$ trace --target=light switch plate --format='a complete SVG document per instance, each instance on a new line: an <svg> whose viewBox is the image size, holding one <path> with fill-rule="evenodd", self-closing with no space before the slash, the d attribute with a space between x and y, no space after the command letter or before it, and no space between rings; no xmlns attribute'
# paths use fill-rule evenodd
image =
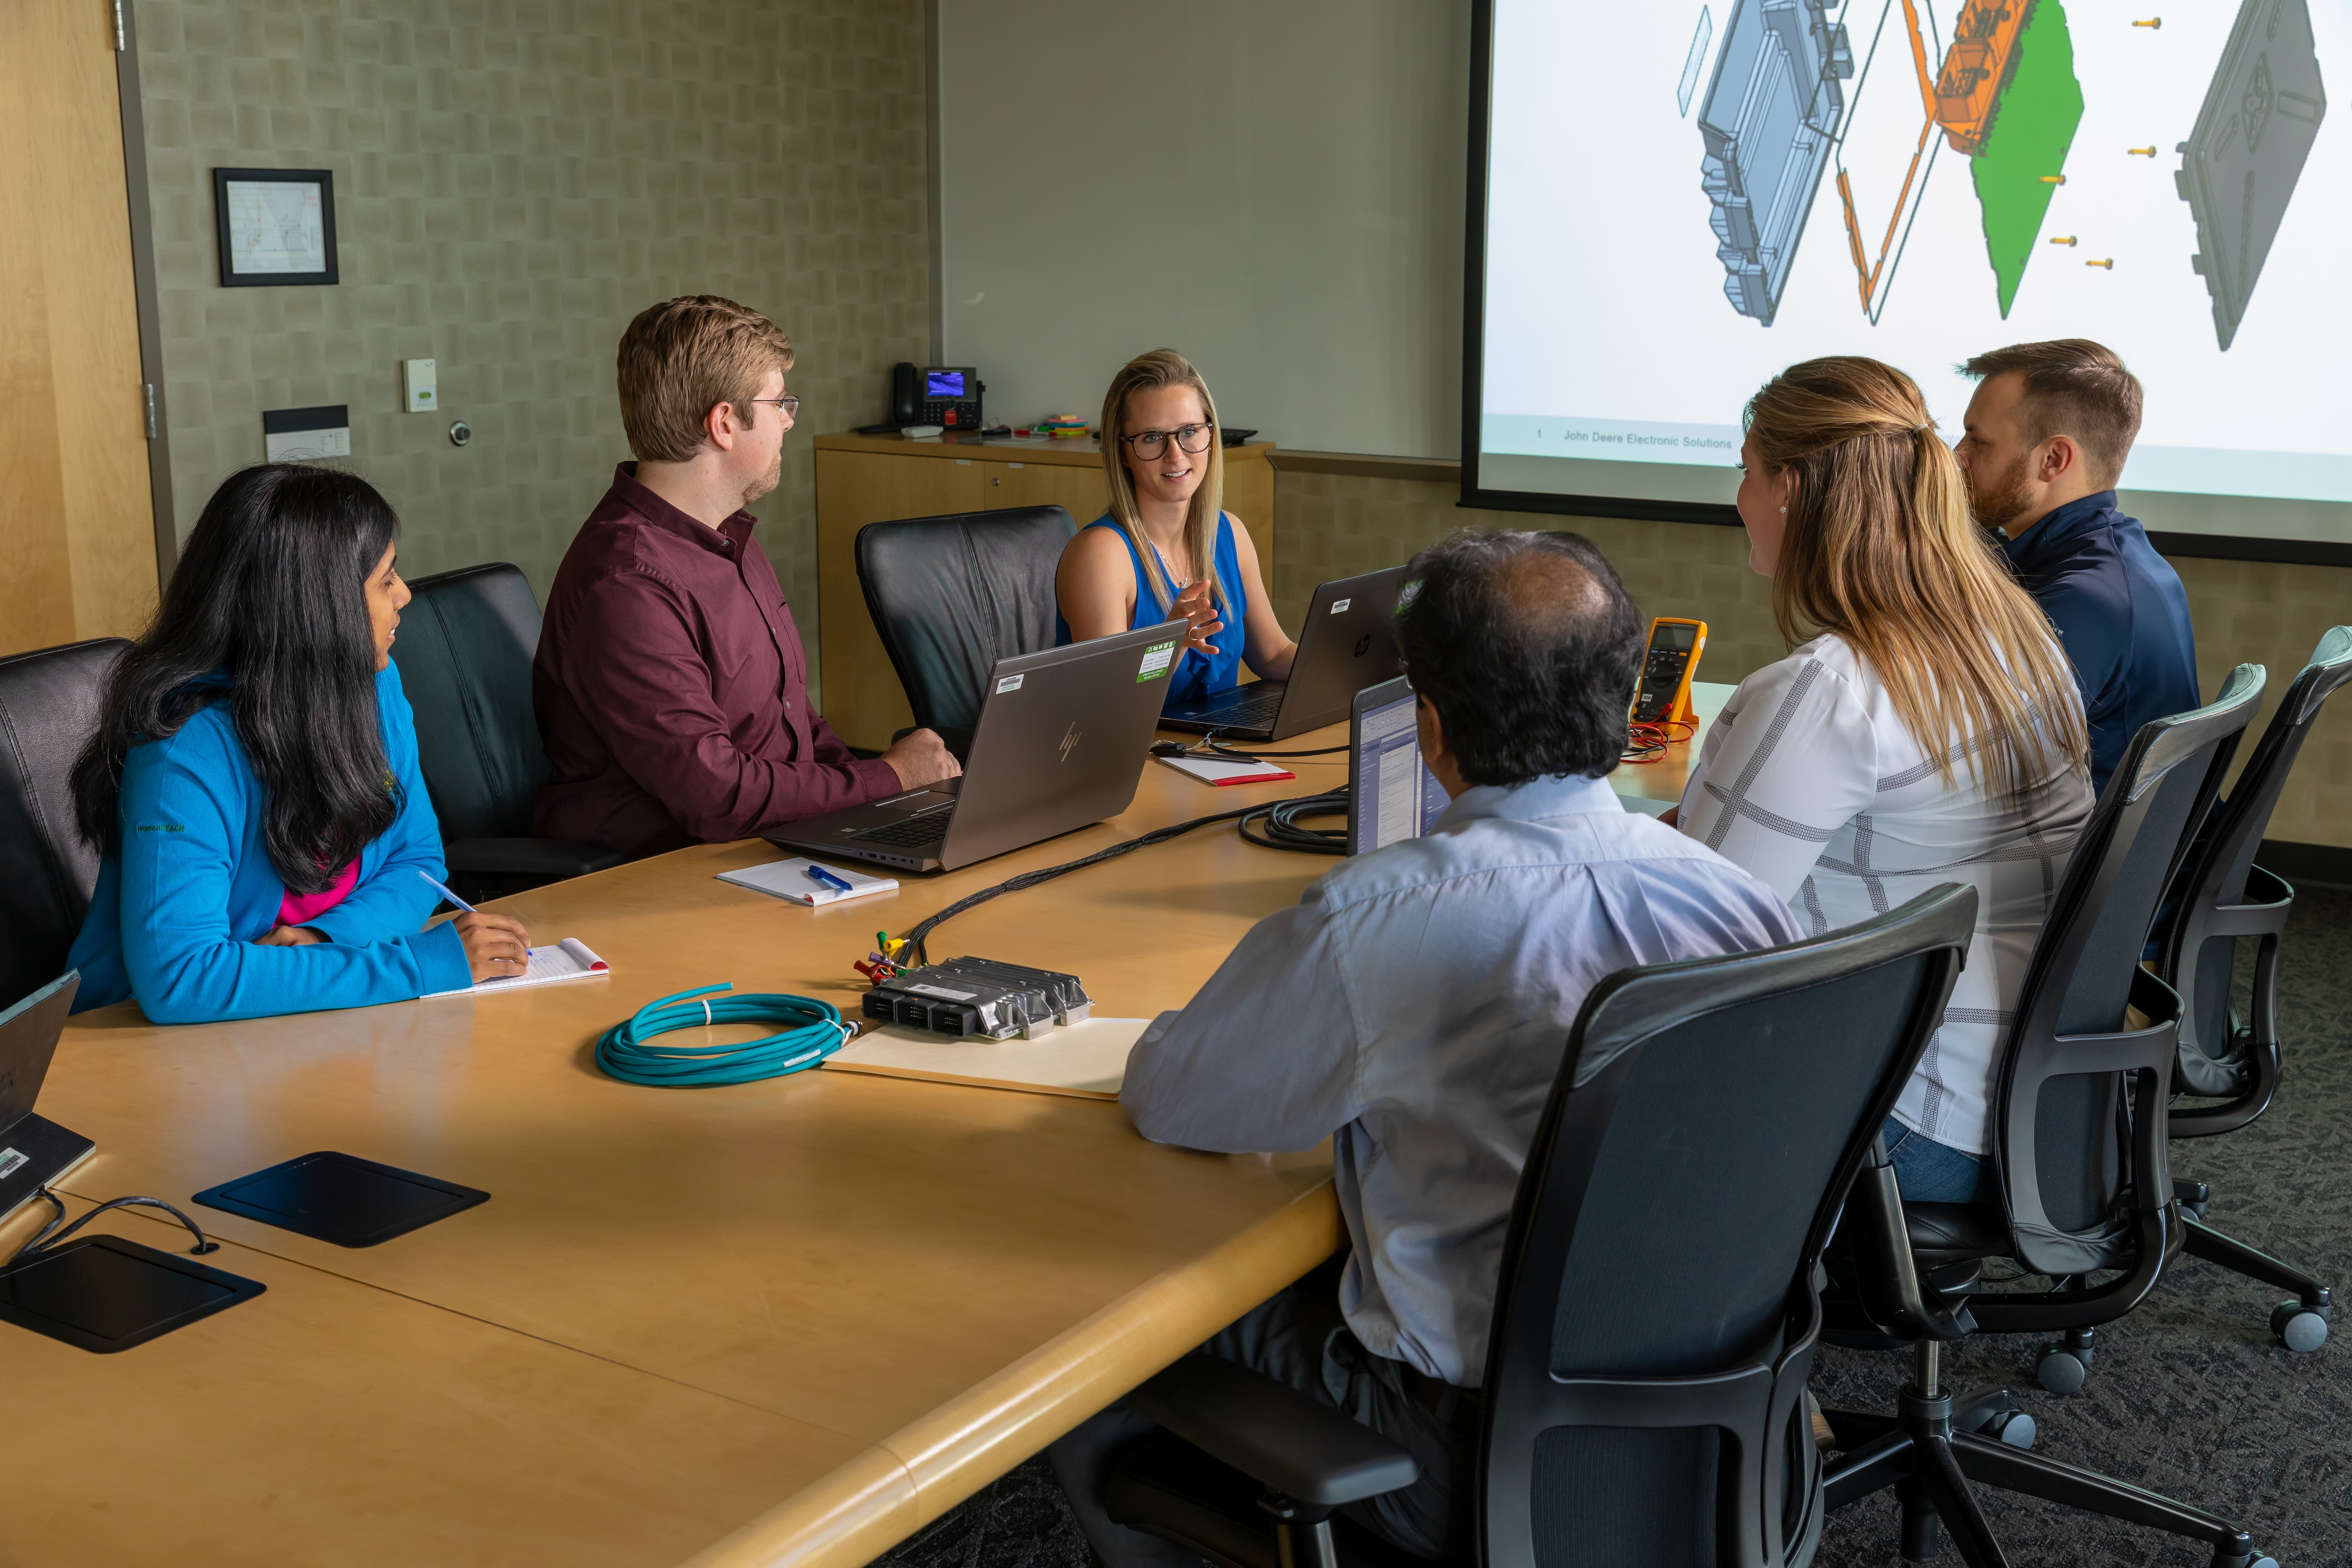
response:
<svg viewBox="0 0 2352 1568"><path fill-rule="evenodd" d="M426 358L403 361L404 411L412 413L429 413L438 409L436 360Z"/></svg>

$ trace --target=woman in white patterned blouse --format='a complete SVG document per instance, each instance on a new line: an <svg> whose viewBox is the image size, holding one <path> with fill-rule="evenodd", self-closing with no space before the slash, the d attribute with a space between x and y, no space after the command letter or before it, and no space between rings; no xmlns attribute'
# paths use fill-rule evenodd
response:
<svg viewBox="0 0 2352 1568"><path fill-rule="evenodd" d="M1775 889L1812 934L1860 923L1946 881L1973 883L1980 896L1976 936L1945 1017L1885 1131L1906 1199L1963 1202L1993 1197L1987 1100L2026 963L2077 834L2092 805L2083 701L2042 612L1994 558L1969 514L1964 480L1908 375L1871 359L1840 356L1792 365L1748 403L1738 506L1751 540L1751 567L1771 578L1775 617L1791 654L1747 678L1709 730L1678 810L1678 826Z"/></svg>

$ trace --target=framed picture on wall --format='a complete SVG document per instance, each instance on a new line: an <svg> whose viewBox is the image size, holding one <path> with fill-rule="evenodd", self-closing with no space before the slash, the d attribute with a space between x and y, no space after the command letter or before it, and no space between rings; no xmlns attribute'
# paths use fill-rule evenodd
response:
<svg viewBox="0 0 2352 1568"><path fill-rule="evenodd" d="M331 171L216 168L213 170L222 287L336 284L339 279Z"/></svg>

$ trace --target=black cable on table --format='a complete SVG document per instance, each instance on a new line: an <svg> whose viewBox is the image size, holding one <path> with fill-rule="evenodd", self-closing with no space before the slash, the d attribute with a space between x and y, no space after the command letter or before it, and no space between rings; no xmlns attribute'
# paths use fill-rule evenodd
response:
<svg viewBox="0 0 2352 1568"><path fill-rule="evenodd" d="M148 1206L162 1209L173 1215L194 1236L197 1245L189 1251L195 1256L216 1252L219 1244L207 1238L194 1220L177 1207L162 1200L145 1196L124 1196L97 1205L69 1226L64 1224L68 1211L64 1202L45 1186L35 1194L47 1201L56 1210L55 1215L43 1228L8 1258L0 1268L7 1268L37 1258L67 1240L98 1215L112 1209L131 1206Z"/></svg>
<svg viewBox="0 0 2352 1568"><path fill-rule="evenodd" d="M904 937L902 968L928 964L927 939L942 922L1005 894L1033 888L1074 871L1170 840L1205 826L1266 815L1292 806L1345 797L1344 790L1332 794L1264 804L1201 817L1153 830L1076 860L1024 873L961 900L918 922ZM1307 849L1310 830L1290 828L1286 822L1284 831L1297 835L1298 842L1277 842L1243 831L1250 842L1275 848ZM1316 847L1312 852L1344 853L1344 832L1336 849ZM1290 815L1317 815L1314 809L1302 809ZM1325 805L1323 811L1346 808Z"/></svg>
<svg viewBox="0 0 2352 1568"><path fill-rule="evenodd" d="M1347 816L1352 800L1347 786L1328 793L1270 803L1244 813L1237 827L1244 840L1270 848L1317 854L1345 855L1348 837L1347 828L1319 829L1298 826L1298 818L1324 816ZM1254 822L1264 821L1264 836L1251 831Z"/></svg>

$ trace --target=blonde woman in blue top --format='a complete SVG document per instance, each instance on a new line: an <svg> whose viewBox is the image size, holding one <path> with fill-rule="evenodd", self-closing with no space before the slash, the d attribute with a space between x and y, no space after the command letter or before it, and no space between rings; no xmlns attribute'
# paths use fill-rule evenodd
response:
<svg viewBox="0 0 2352 1568"><path fill-rule="evenodd" d="M1286 679L1297 650L1274 616L1247 528L1222 509L1223 460L1213 402L1199 372L1173 350L1160 349L1132 359L1116 376L1104 400L1100 445L1110 506L1107 514L1076 534L1061 556L1056 583L1061 643L1087 640L1179 617L1188 622L1184 653L1172 675L1163 707L1191 702L1236 687L1244 660L1261 679Z"/></svg>
<svg viewBox="0 0 2352 1568"><path fill-rule="evenodd" d="M513 917L480 911L426 927L439 896L422 876L446 877L436 821L419 769L414 720L389 655L408 591L394 565L396 519L380 494L355 476L300 465L271 463L232 475L208 502L168 584L153 623L112 668L96 731L72 771L79 828L102 853L98 887L68 963L83 975L77 1012L133 997L152 1023L207 1022L401 1000L522 973L529 933Z"/></svg>

